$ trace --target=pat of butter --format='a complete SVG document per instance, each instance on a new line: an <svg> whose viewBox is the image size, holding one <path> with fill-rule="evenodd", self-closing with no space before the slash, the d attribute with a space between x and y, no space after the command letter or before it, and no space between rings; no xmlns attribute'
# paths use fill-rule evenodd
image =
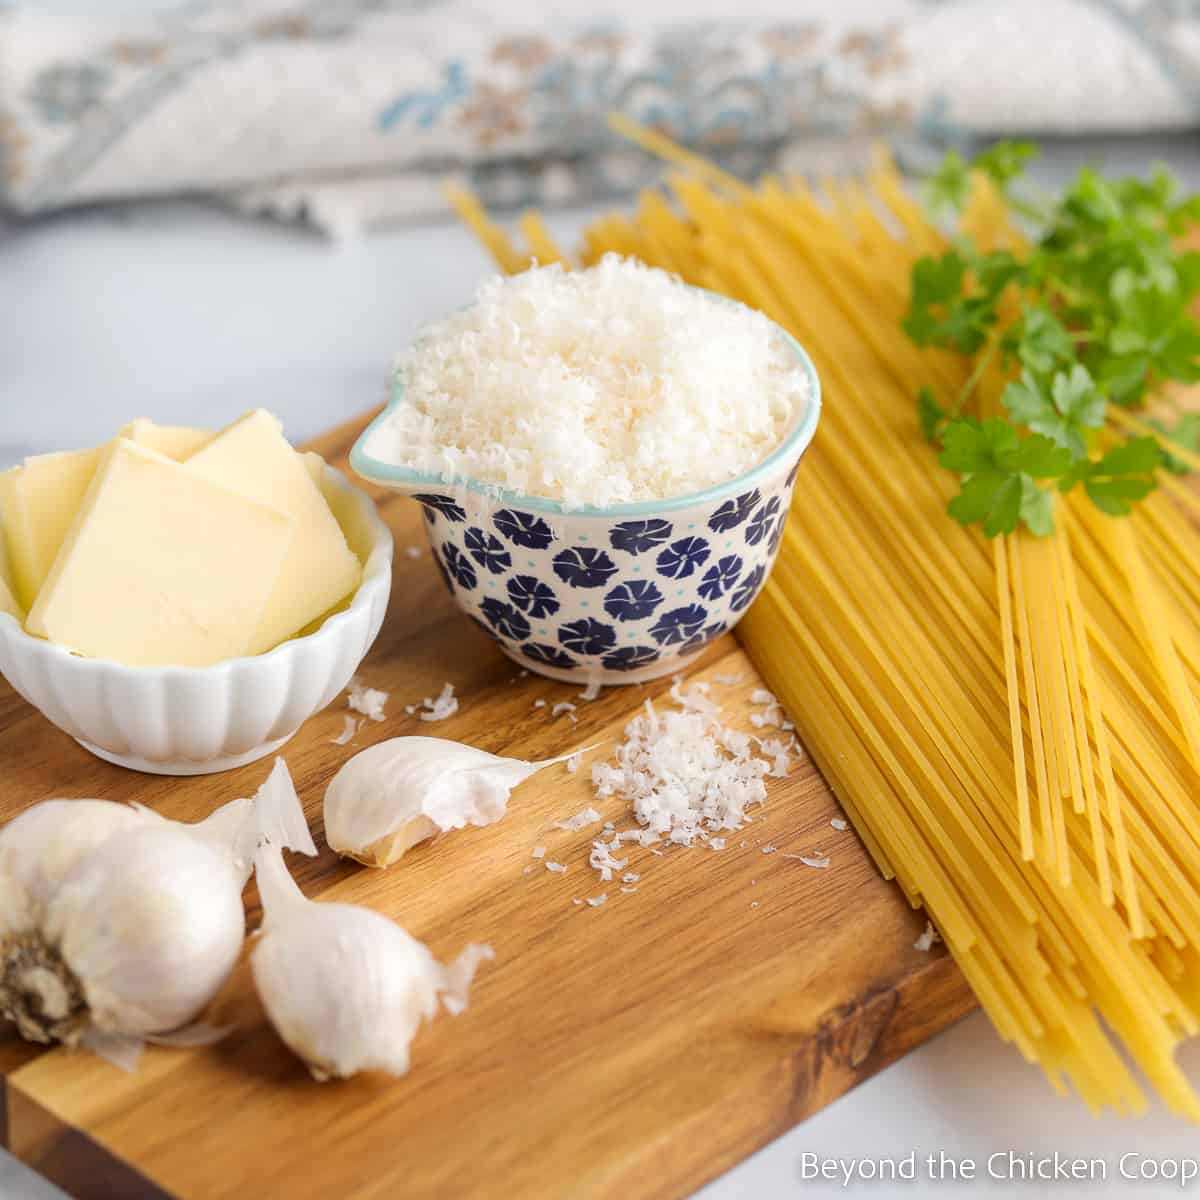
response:
<svg viewBox="0 0 1200 1200"><path fill-rule="evenodd" d="M252 410L186 461L185 469L288 515L294 522L294 537L273 595L253 643L253 652L264 651L288 638L342 601L361 582L361 566L304 460L284 438L280 421L264 410Z"/></svg>
<svg viewBox="0 0 1200 1200"><path fill-rule="evenodd" d="M23 465L0 473L0 519L8 546L16 595L25 609L31 608L89 487L106 446L30 457ZM186 458L214 437L210 432L186 427L157 425L140 417L122 429L121 435L175 459Z"/></svg>
<svg viewBox="0 0 1200 1200"><path fill-rule="evenodd" d="M26 609L32 606L91 482L102 451L98 448L42 455L27 459L23 465L0 473L0 517L8 547L17 597Z"/></svg>
<svg viewBox="0 0 1200 1200"><path fill-rule="evenodd" d="M196 475L185 466L123 438L116 439L101 465L26 622L28 631L90 657L104 658L134 666L163 665L204 666L250 653L292 541L293 523L285 515Z"/></svg>
<svg viewBox="0 0 1200 1200"><path fill-rule="evenodd" d="M177 461L184 461L212 440L215 435L211 431L182 426L159 425L147 418L136 418L120 430L118 434Z"/></svg>

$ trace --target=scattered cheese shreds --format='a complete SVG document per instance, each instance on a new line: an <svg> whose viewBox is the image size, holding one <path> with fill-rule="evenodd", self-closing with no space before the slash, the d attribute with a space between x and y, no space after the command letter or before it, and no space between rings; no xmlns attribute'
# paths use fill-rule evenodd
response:
<svg viewBox="0 0 1200 1200"><path fill-rule="evenodd" d="M767 793L763 779L771 764L752 755L750 736L728 729L719 722L719 707L705 697L705 684L685 689L676 683L670 694L683 710L659 713L651 703L625 727L625 739L617 748L615 763L599 762L592 766L592 783L601 798L617 794L630 802L636 820L650 831L678 844L691 845L701 833L741 828L747 807L763 802Z"/></svg>
<svg viewBox="0 0 1200 1200"><path fill-rule="evenodd" d="M913 944L913 948L922 952L928 952L936 942L942 941L940 935L934 927L931 921L927 920L925 928Z"/></svg>
<svg viewBox="0 0 1200 1200"><path fill-rule="evenodd" d="M431 722L444 720L454 715L459 710L459 703L454 694L454 686L447 681L436 698L426 697L423 702L424 711L420 714L420 720Z"/></svg>
<svg viewBox="0 0 1200 1200"><path fill-rule="evenodd" d="M581 752L576 752L568 757L566 761L566 768L568 772L573 774L577 772L581 761Z"/></svg>
<svg viewBox="0 0 1200 1200"><path fill-rule="evenodd" d="M607 882L611 880L613 871L620 871L628 864L628 859L617 859L612 854L613 849L619 848L619 843L614 839L613 843L607 844L602 841L594 841L589 856L589 865L600 873L602 882Z"/></svg>
<svg viewBox="0 0 1200 1200"><path fill-rule="evenodd" d="M830 860L826 857L818 857L793 854L786 854L781 857L789 859L798 860L808 867L818 869L824 869L830 867Z"/></svg>
<svg viewBox="0 0 1200 1200"><path fill-rule="evenodd" d="M348 707L373 721L380 722L385 719L385 706L389 696L388 692L368 687L356 679L352 679L349 686Z"/></svg>
<svg viewBox="0 0 1200 1200"><path fill-rule="evenodd" d="M565 874L568 870L567 865L553 861L545 861L544 865L547 870L554 873L561 873Z"/></svg>
<svg viewBox="0 0 1200 1200"><path fill-rule="evenodd" d="M589 702L594 700L599 696L602 684L597 680L591 680L587 685L585 691L579 693L579 698Z"/></svg>
<svg viewBox="0 0 1200 1200"><path fill-rule="evenodd" d="M619 889L621 893L627 893L631 894L637 892L637 887L623 886Z"/></svg>
<svg viewBox="0 0 1200 1200"><path fill-rule="evenodd" d="M630 871L623 874L622 879L622 883L630 884L638 882L640 878L640 874L635 872Z"/></svg>
<svg viewBox="0 0 1200 1200"><path fill-rule="evenodd" d="M541 708L546 707L547 703L544 698L537 698L533 703L533 708Z"/></svg>
<svg viewBox="0 0 1200 1200"><path fill-rule="evenodd" d="M556 703L551 710L551 714L552 718L556 718L565 713L570 714L574 714L576 710L576 705L566 701Z"/></svg>
<svg viewBox="0 0 1200 1200"><path fill-rule="evenodd" d="M773 844L769 844L761 848L760 852L765 855L774 853L777 851L777 847Z"/></svg>
<svg viewBox="0 0 1200 1200"><path fill-rule="evenodd" d="M544 859L546 851L546 846L535 846L531 852L531 856L536 859Z"/></svg>
<svg viewBox="0 0 1200 1200"><path fill-rule="evenodd" d="M601 817L598 811L589 806L565 820L556 824L558 828L573 832L600 821Z"/></svg>
<svg viewBox="0 0 1200 1200"><path fill-rule="evenodd" d="M715 851L719 851L724 849L726 845L726 839L717 837L713 837L708 840L709 848Z"/></svg>
<svg viewBox="0 0 1200 1200"><path fill-rule="evenodd" d="M587 904L593 907L597 907L603 904L607 899L607 893L603 893L596 897L587 899Z"/></svg>
<svg viewBox="0 0 1200 1200"><path fill-rule="evenodd" d="M724 686L735 686L741 683L745 676L741 674L735 674L727 673L725 674L715 674L713 677L714 681Z"/></svg>
<svg viewBox="0 0 1200 1200"><path fill-rule="evenodd" d="M778 703L777 699L773 693L765 689L760 688L753 691L750 698L752 703L760 705L774 705Z"/></svg>
<svg viewBox="0 0 1200 1200"><path fill-rule="evenodd" d="M360 725L360 721L352 716L344 715L343 720L343 730L339 735L331 739L332 744L339 745L346 745L358 730Z"/></svg>
<svg viewBox="0 0 1200 1200"><path fill-rule="evenodd" d="M665 272L611 254L591 269L565 271L555 264L484 281L473 305L429 327L395 363L406 398L368 435L367 454L446 479L471 479L493 487L560 500L568 508L683 496L728 481L765 459L811 402L808 380L788 343L763 315L691 288Z"/></svg>
<svg viewBox="0 0 1200 1200"><path fill-rule="evenodd" d="M839 831L844 831L848 829L848 824L845 819L838 817L833 817L830 822L831 827Z"/></svg>

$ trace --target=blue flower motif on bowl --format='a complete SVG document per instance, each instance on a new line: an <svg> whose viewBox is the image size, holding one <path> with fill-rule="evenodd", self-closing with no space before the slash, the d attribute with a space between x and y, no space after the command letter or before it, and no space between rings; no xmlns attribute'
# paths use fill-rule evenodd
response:
<svg viewBox="0 0 1200 1200"><path fill-rule="evenodd" d="M443 555L449 583L451 579L460 586L468 591L475 588L477 583L476 573L469 560L459 549L455 544L448 542L443 546Z"/></svg>
<svg viewBox="0 0 1200 1200"><path fill-rule="evenodd" d="M768 551L770 555L774 556L778 551L783 535L789 513L785 510L778 518L768 543Z"/></svg>
<svg viewBox="0 0 1200 1200"><path fill-rule="evenodd" d="M673 528L672 523L662 518L621 522L613 526L609 535L610 545L615 549L637 555L657 547L670 538Z"/></svg>
<svg viewBox="0 0 1200 1200"><path fill-rule="evenodd" d="M515 545L530 549L544 549L553 543L554 536L550 526L541 518L519 510L503 509L494 514L493 521L495 528L509 541Z"/></svg>
<svg viewBox="0 0 1200 1200"><path fill-rule="evenodd" d="M520 652L530 660L550 666L562 669L572 669L578 665L575 659L557 647L542 643L528 643L520 647Z"/></svg>
<svg viewBox="0 0 1200 1200"><path fill-rule="evenodd" d="M760 564L746 574L731 598L731 608L735 611L740 611L747 607L764 581L766 572L764 566Z"/></svg>
<svg viewBox="0 0 1200 1200"><path fill-rule="evenodd" d="M772 497L753 516L746 528L745 535L746 544L754 547L770 533L775 519L780 510L781 505L779 497Z"/></svg>
<svg viewBox="0 0 1200 1200"><path fill-rule="evenodd" d="M573 588L594 588L603 586L617 571L616 565L605 552L596 548L575 546L559 552L553 559L553 568L556 575Z"/></svg>
<svg viewBox="0 0 1200 1200"><path fill-rule="evenodd" d="M688 578L708 559L710 552L708 543L701 537L689 536L675 541L657 556L656 562L659 573L669 578L676 579Z"/></svg>
<svg viewBox="0 0 1200 1200"><path fill-rule="evenodd" d="M651 665L660 658L660 651L652 647L640 645L636 646L624 646L603 657L602 665L609 670L630 671Z"/></svg>
<svg viewBox="0 0 1200 1200"><path fill-rule="evenodd" d="M652 580L634 579L617 585L604 597L604 610L614 619L624 622L639 620L649 616L663 602L664 596Z"/></svg>
<svg viewBox="0 0 1200 1200"><path fill-rule="evenodd" d="M708 520L708 527L715 532L725 532L741 524L759 502L761 497L757 488L724 502Z"/></svg>
<svg viewBox="0 0 1200 1200"><path fill-rule="evenodd" d="M530 624L521 613L511 605L493 597L486 597L480 604L480 612L499 636L516 641L523 641L530 633Z"/></svg>
<svg viewBox="0 0 1200 1200"><path fill-rule="evenodd" d="M439 513L454 523L463 523L466 519L465 510L451 497L446 495L423 493L415 493L412 498L422 504L425 516L428 521L432 522Z"/></svg>
<svg viewBox="0 0 1200 1200"><path fill-rule="evenodd" d="M706 571L697 589L699 595L709 601L717 600L735 585L743 567L743 559L737 555L726 555Z"/></svg>
<svg viewBox="0 0 1200 1200"><path fill-rule="evenodd" d="M477 527L469 527L464 535L464 545L476 563L485 568L492 574L502 574L512 563L511 556L497 537Z"/></svg>
<svg viewBox="0 0 1200 1200"><path fill-rule="evenodd" d="M564 648L582 655L602 655L611 650L617 641L614 628L592 618L583 619L565 624L559 628L558 639Z"/></svg>
<svg viewBox="0 0 1200 1200"><path fill-rule="evenodd" d="M520 611L535 619L551 615L559 610L560 604L552 587L538 580L536 576L522 574L513 576L508 581L506 590L510 600Z"/></svg>
<svg viewBox="0 0 1200 1200"><path fill-rule="evenodd" d="M702 605L690 604L669 611L659 616L656 622L649 630L651 636L660 646L675 645L686 641L702 628L708 615L707 611Z"/></svg>
<svg viewBox="0 0 1200 1200"><path fill-rule="evenodd" d="M680 645L680 652L688 652L702 648L725 631L727 627L726 622L718 621L710 624L701 631L693 635Z"/></svg>

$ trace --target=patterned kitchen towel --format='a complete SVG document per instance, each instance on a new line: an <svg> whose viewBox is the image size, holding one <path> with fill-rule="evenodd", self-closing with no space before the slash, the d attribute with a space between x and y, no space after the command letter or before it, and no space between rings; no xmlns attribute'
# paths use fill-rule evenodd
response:
<svg viewBox="0 0 1200 1200"><path fill-rule="evenodd" d="M833 170L879 133L937 146L972 136L1180 129L1200 125L1200 0L738 0L608 0L602 21L574 0L204 0L120 21L5 9L0 17L0 191L9 209L28 214L86 202L169 194L208 194L248 209L307 218L330 230L393 222L442 209L441 182L464 176L489 205L553 203L625 192L657 168L606 132L605 115L615 109L663 129L744 174L772 166Z"/></svg>

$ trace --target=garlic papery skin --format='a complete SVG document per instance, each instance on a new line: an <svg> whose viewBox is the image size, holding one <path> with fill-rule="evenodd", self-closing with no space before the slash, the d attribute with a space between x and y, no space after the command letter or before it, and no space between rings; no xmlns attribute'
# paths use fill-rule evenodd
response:
<svg viewBox="0 0 1200 1200"><path fill-rule="evenodd" d="M75 868L111 837L160 818L144 810L116 802L94 799L51 799L35 804L18 815L0 831L0 944L13 934L26 933L40 926L48 902Z"/></svg>
<svg viewBox="0 0 1200 1200"><path fill-rule="evenodd" d="M260 849L255 871L263 909L262 931L251 957L252 974L268 1018L285 1043L305 1062L316 1079L343 1078L371 1069L404 1076L410 1066L410 1045L422 1022L436 1015L439 994L444 994L448 1010L459 1013L465 1005L467 988L477 963L493 956L489 946L469 946L451 967L442 967L427 948L388 918L364 908L338 903L313 903L304 897L285 867L279 849L269 846Z"/></svg>
<svg viewBox="0 0 1200 1200"><path fill-rule="evenodd" d="M324 798L324 819L327 843L335 851L370 866L385 867L398 860L409 848L438 832L474 825L489 825L504 816L511 791L532 774L569 756L533 762L498 756L449 739L413 736L385 740L360 752L347 761L330 782Z"/></svg>

